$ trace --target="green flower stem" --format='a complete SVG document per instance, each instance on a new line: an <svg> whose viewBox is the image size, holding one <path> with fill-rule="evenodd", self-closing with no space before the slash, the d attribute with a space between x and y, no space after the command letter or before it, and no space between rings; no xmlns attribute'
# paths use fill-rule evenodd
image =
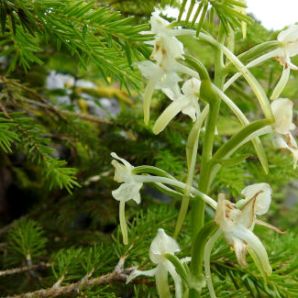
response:
<svg viewBox="0 0 298 298"><path fill-rule="evenodd" d="M200 131L204 121L208 115L209 109L209 105L207 105L194 125L189 135L186 151L188 168L188 171L186 183L186 187L184 191L184 197L183 197L175 229L174 236L176 239L181 229L185 219L189 205L191 188L193 181L194 176L197 157L198 145Z"/></svg>
<svg viewBox="0 0 298 298"><path fill-rule="evenodd" d="M199 38L207 42L215 47L219 49L221 49L224 54L231 62L244 77L252 89L258 100L264 114L268 119L274 119L273 115L271 110L270 103L263 88L251 73L235 55L227 48L222 44L220 43L211 36L207 34L203 33L199 33Z"/></svg>
<svg viewBox="0 0 298 298"><path fill-rule="evenodd" d="M202 80L200 97L209 104L210 108L206 124L206 129L204 139L204 143L201 160L201 169L198 189L204 193L209 193L212 176L212 165L210 162L213 155L213 148L215 135L216 125L220 107L221 100L217 93L213 89L212 84L210 80ZM193 239L191 267L195 276L199 278L203 267L201 255L204 250L205 243L201 244L201 249L197 250L198 243L197 241L197 237L201 238L201 234L205 234L204 224L205 220L205 201L195 201L192 207L192 215ZM225 76L223 72L224 65L223 56L223 49L217 46L215 60L215 73L214 84L220 89L222 89ZM195 298L200 297L200 293L196 290L190 289L190 297ZM225 35L220 29L220 37L219 35L220 42L224 42ZM205 230L208 231L208 225Z"/></svg>
<svg viewBox="0 0 298 298"><path fill-rule="evenodd" d="M251 68L260 64L278 55L278 50L275 50L258 57L247 64L246 65L247 68ZM241 78L242 73L238 72L237 71L224 85L223 91L229 88L240 76Z"/></svg>
<svg viewBox="0 0 298 298"><path fill-rule="evenodd" d="M122 234L124 246L128 244L128 236L127 225L125 217L125 201L120 201L119 207L119 211L120 227Z"/></svg>
<svg viewBox="0 0 298 298"><path fill-rule="evenodd" d="M149 176L136 175L135 177L136 181L143 183L153 183L157 184L159 183L171 185L179 189L179 190L183 190L186 188L186 184L182 182L175 179L165 178L167 177L153 176ZM199 198L205 202L211 207L215 210L217 206L217 202L207 195L193 187L191 187L191 194L194 196Z"/></svg>
<svg viewBox="0 0 298 298"><path fill-rule="evenodd" d="M204 193L208 193L209 192L211 168L209 162L211 160L213 152L213 147L215 131L220 105L220 100L217 95L214 91L212 87L212 83L208 80L203 80L201 86L201 98L209 103L210 109L207 119L206 128L204 139L204 145L202 153L201 164L201 169L199 183L199 190ZM205 207L205 203L201 201L195 201L192 207L192 219L193 237L195 237L204 224Z"/></svg>

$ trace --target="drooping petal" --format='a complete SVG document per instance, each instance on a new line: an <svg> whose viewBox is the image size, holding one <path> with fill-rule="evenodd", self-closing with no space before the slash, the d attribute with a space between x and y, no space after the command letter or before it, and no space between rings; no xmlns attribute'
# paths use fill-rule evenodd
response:
<svg viewBox="0 0 298 298"><path fill-rule="evenodd" d="M132 282L131 281L139 276L145 276L152 277L156 275L156 270L158 269L154 268L153 269L147 270L146 271L136 270L136 269L132 271L132 272L128 277L126 281L126 283Z"/></svg>
<svg viewBox="0 0 298 298"><path fill-rule="evenodd" d="M125 215L125 201L120 201L119 208L119 213L120 227L123 239L124 246L128 244L128 232L126 220Z"/></svg>
<svg viewBox="0 0 298 298"><path fill-rule="evenodd" d="M253 250L258 259L259 260L263 270L268 276L272 273L272 269L270 265L268 256L265 248L262 243L256 235L250 230L245 228L240 225L233 232L234 236L243 241L247 244L249 248Z"/></svg>
<svg viewBox="0 0 298 298"><path fill-rule="evenodd" d="M175 297L178 298L182 298L182 281L180 277L177 273L175 268L172 263L168 262L165 265L174 282L175 288Z"/></svg>
<svg viewBox="0 0 298 298"><path fill-rule="evenodd" d="M278 98L284 89L287 84L288 81L290 76L290 67L286 66L284 66L281 76L279 80L272 93L271 98L273 100Z"/></svg>
<svg viewBox="0 0 298 298"><path fill-rule="evenodd" d="M239 264L244 267L247 266L246 258L247 252L247 244L241 240L237 238L234 238L233 244L233 248L235 252L236 257Z"/></svg>
<svg viewBox="0 0 298 298"><path fill-rule="evenodd" d="M143 107L144 118L144 122L147 126L148 125L150 118L150 109L152 97L156 84L155 80L150 80L147 85L144 92Z"/></svg>
<svg viewBox="0 0 298 298"><path fill-rule="evenodd" d="M153 128L153 132L154 134L158 134L163 131L172 119L180 112L185 105L185 101L184 98L179 98L181 99L175 100L163 111L163 112L158 118L155 123Z"/></svg>
<svg viewBox="0 0 298 298"><path fill-rule="evenodd" d="M160 263L157 267L156 273L155 277L157 290L159 297L166 298L171 298L171 296L168 281L168 272L166 268L161 264Z"/></svg>
<svg viewBox="0 0 298 298"><path fill-rule="evenodd" d="M164 255L168 253L170 254L174 254L180 251L179 245L178 244L175 239L167 235L163 229L158 229L158 232L156 236L153 240L150 246L150 249L149 254L150 258L153 263L158 264L164 261L165 259Z"/></svg>

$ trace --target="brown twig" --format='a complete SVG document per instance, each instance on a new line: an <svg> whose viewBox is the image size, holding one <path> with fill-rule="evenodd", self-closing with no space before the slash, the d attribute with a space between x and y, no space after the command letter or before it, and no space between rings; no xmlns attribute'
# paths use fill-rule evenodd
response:
<svg viewBox="0 0 298 298"><path fill-rule="evenodd" d="M43 289L32 292L22 294L13 296L6 298L28 298L53 297L57 297L57 296L70 294L78 291L79 289L93 286L106 284L118 281L126 281L126 276L124 273L112 272L95 278L82 280L65 286L59 287L52 287L47 289Z"/></svg>
<svg viewBox="0 0 298 298"><path fill-rule="evenodd" d="M9 269L1 271L0 272L0 277L21 273L33 270L36 270L48 268L50 267L50 264L46 263L42 263L38 264L29 266L25 266L17 268Z"/></svg>
<svg viewBox="0 0 298 298"><path fill-rule="evenodd" d="M115 282L125 282L129 274L131 273L132 269L123 269L125 257L121 257L119 261L112 273L108 273L104 275L90 279L88 275L76 282L68 285L62 286L56 284L50 288L42 289L35 291L7 297L5 298L30 298L55 297L63 295L63 296L77 292L81 289L85 288L107 284Z"/></svg>

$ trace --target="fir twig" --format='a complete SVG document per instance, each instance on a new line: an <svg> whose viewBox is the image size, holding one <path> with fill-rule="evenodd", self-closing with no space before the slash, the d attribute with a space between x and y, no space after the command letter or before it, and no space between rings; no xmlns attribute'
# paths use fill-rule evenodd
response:
<svg viewBox="0 0 298 298"><path fill-rule="evenodd" d="M36 270L45 269L50 267L52 265L48 263L41 263L39 264L32 265L30 266L26 266L15 268L4 270L0 271L0 277L6 276L9 275L17 274L29 271Z"/></svg>
<svg viewBox="0 0 298 298"><path fill-rule="evenodd" d="M86 276L80 280L74 283L68 285L62 286L54 286L47 289L43 289L18 295L7 297L5 298L26 298L57 297L57 296L70 294L74 292L78 292L81 288L89 288L95 286L103 285L115 282L125 282L132 269L131 268L123 269L123 265L124 259L121 257L119 262L116 266L114 271L94 278L90 279Z"/></svg>

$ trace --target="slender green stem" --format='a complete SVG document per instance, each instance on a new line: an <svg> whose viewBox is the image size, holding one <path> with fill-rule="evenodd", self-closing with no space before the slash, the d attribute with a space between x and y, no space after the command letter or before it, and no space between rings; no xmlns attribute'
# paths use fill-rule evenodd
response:
<svg viewBox="0 0 298 298"><path fill-rule="evenodd" d="M186 188L186 184L178 180L169 178L157 176L149 176L135 175L134 179L139 182L144 183L154 183L159 184L159 183L171 185L175 187L176 188L184 190ZM193 187L191 187L191 194L196 197L201 199L209 205L215 210L217 206L217 202L207 195L205 194Z"/></svg>
<svg viewBox="0 0 298 298"><path fill-rule="evenodd" d="M184 195L179 212L178 218L176 224L174 235L175 239L177 237L181 229L185 219L189 205L191 189L195 172L195 168L196 164L198 147L199 137L201 128L208 114L209 110L209 105L207 105L194 125L189 135L186 151L187 155L188 172L187 177L186 183L186 187L184 191Z"/></svg>
<svg viewBox="0 0 298 298"><path fill-rule="evenodd" d="M203 151L202 150L201 168L199 184L199 190L205 193L209 192L211 168L209 161L211 160L213 153L213 147L216 125L219 112L220 104L220 100L217 94L213 91L211 82L207 80L203 80L201 87L201 96L204 100L208 102L210 106L210 111L207 118L206 128ZM195 237L204 224L205 202L198 201L193 204L192 211L192 217L193 237ZM220 87L222 87L224 76L222 71L223 67L223 55L222 51L219 47L217 51L215 69L215 83Z"/></svg>
<svg viewBox="0 0 298 298"><path fill-rule="evenodd" d="M213 90L211 81L207 80L202 81L201 90L201 95L202 99L208 102L210 107L210 111L208 115L204 140L204 144L201 161L201 169L198 189L205 193L209 193L212 176L211 175L213 166L210 162L213 155L213 148L215 135L216 125L218 118L221 100L214 90ZM202 244L201 249L197 252L197 238L201 235L200 233L204 234L205 210L205 202L200 201L193 203L192 215L193 239L193 247L192 245L193 252L191 266L193 276L199 277L203 267L201 256L204 250L205 243ZM222 89L224 81L225 75L223 71L224 66L223 55L223 49L219 46L216 50L215 63L215 72L214 83L218 88ZM198 291L191 289L190 296L194 298L200 297L200 293ZM220 42L224 42L225 35L221 33L220 36Z"/></svg>

